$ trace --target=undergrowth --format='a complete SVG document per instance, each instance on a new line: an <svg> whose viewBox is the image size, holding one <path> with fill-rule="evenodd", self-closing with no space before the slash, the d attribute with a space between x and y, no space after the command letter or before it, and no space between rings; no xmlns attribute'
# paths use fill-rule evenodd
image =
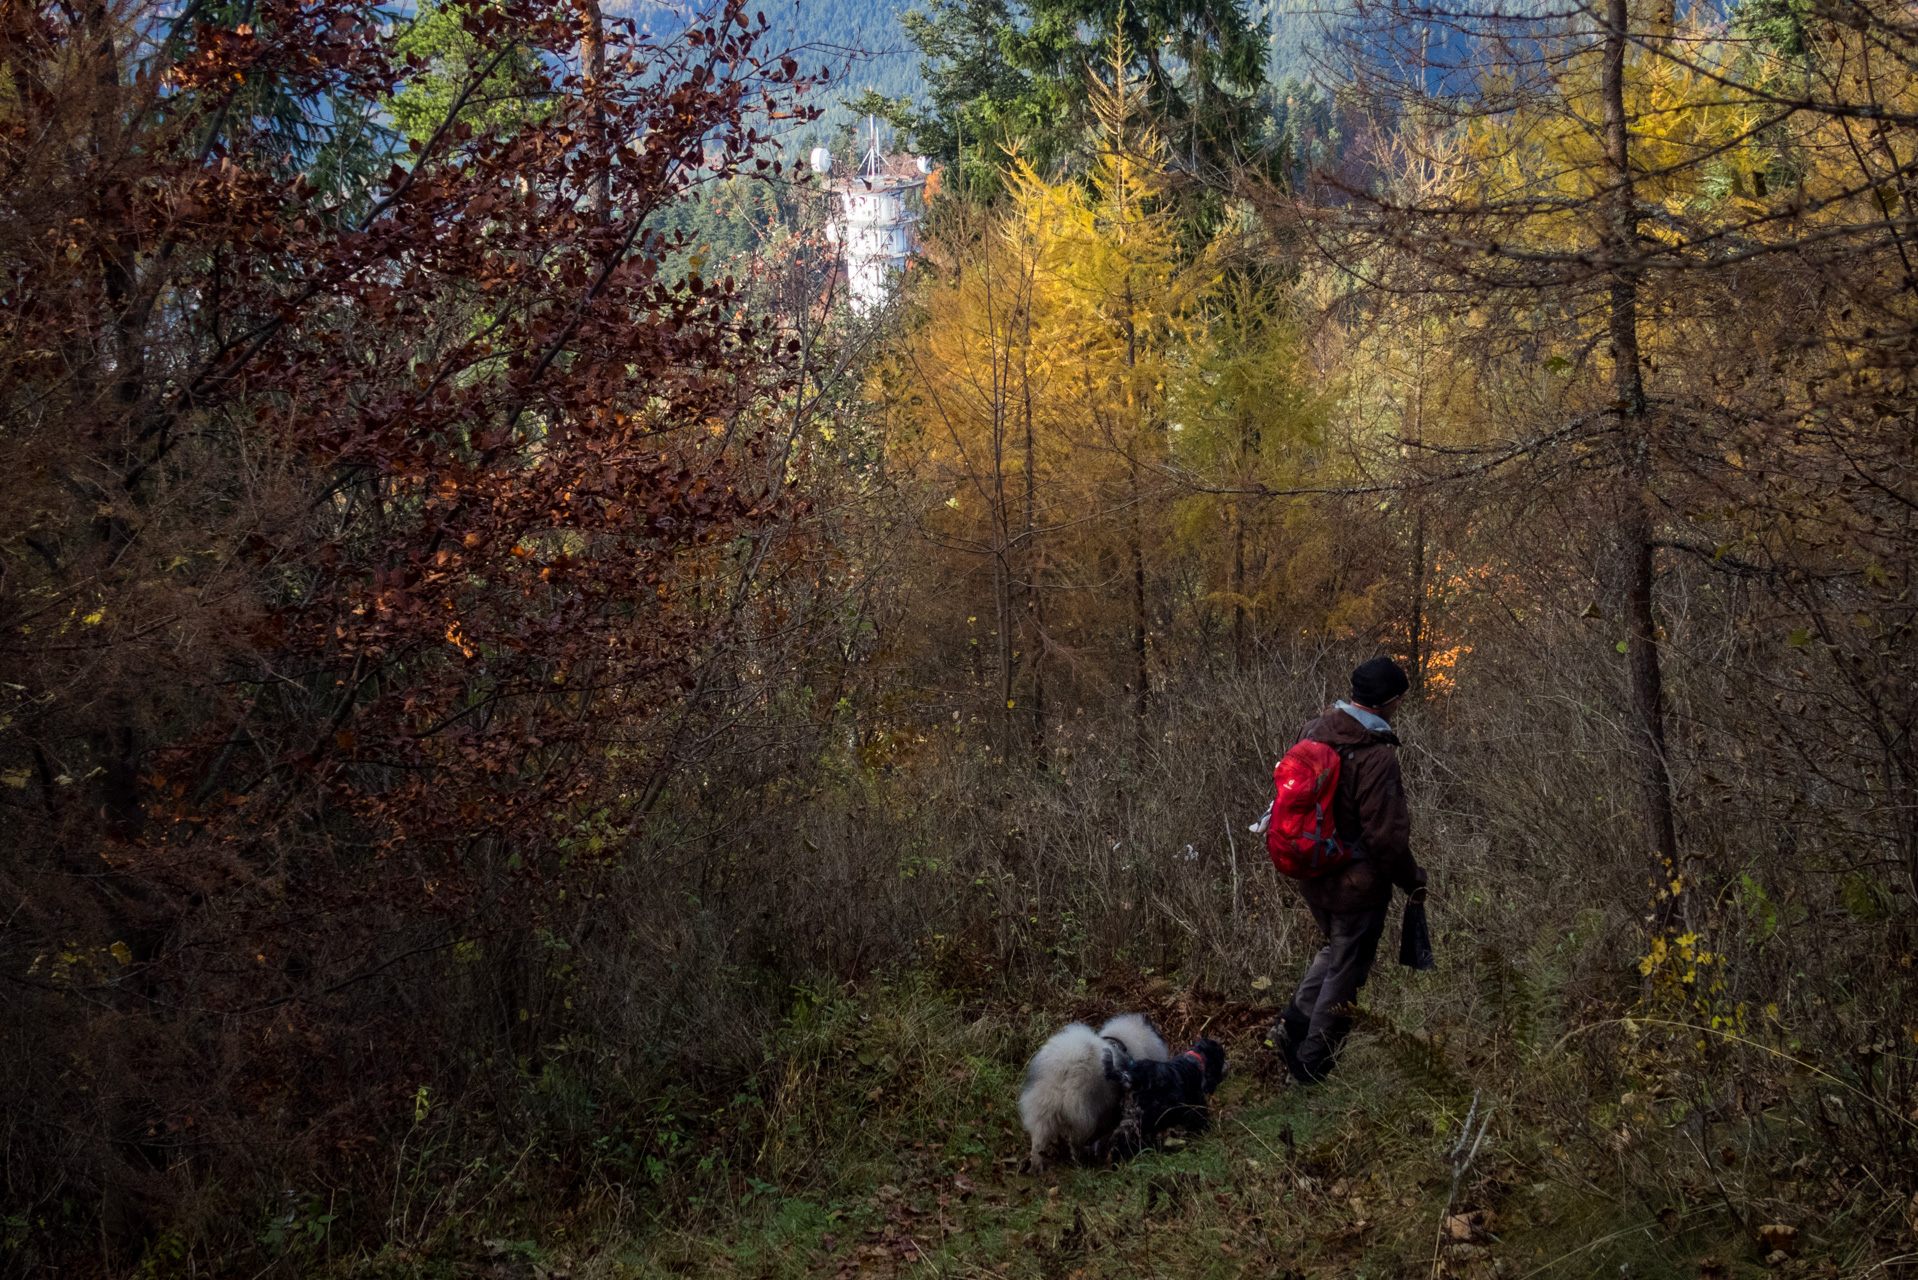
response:
<svg viewBox="0 0 1918 1280"><path fill-rule="evenodd" d="M170 1169L184 1211L150 1228L62 1187L0 1222L0 1266L19 1275L80 1275L91 1250L102 1274L372 1277L881 1276L1561 1276L1918 1275L1918 1020L1909 1011L1918 936L1899 885L1850 869L1843 839L1764 807L1787 792L1750 787L1715 817L1687 816L1688 866L1651 878L1606 822L1627 779L1579 700L1532 704L1499 682L1407 714L1401 727L1418 854L1431 870L1436 972L1400 970L1390 934L1340 1073L1321 1089L1287 1089L1262 1035L1317 944L1308 913L1240 832L1267 794L1263 767L1328 691L1324 669L1276 667L1169 705L1161 735L1147 744L1128 721L1082 718L1060 727L1050 768L1008 764L965 722L892 764L827 753L751 792L668 794L658 826L608 866L590 898L500 906L501 926L422 952L405 984L356 988L440 1029L442 1059L391 1064L403 1088L370 1091L389 1126L343 1155L354 1176L325 1182L291 1161L275 1169L282 1191L259 1204L183 1159ZM1207 1136L1118 1166L1027 1176L1015 1105L1026 1060L1061 1023L1144 1009L1175 1042L1217 1035L1234 1063Z"/></svg>
<svg viewBox="0 0 1918 1280"><path fill-rule="evenodd" d="M1803 1117L1821 1107L1865 1105L1841 1080L1763 1049L1773 1065L1735 1073L1752 1106L1674 1088L1674 1064L1689 1055L1757 1047L1667 1037L1647 1009L1566 1029L1552 1012L1551 965L1526 982L1487 949L1440 935L1441 970L1424 976L1382 965L1337 1077L1314 1090L1288 1086L1264 1035L1281 982L1241 999L1130 971L1020 1004L943 987L925 973L854 989L800 990L752 1087L708 1111L670 1180L646 1191L609 1187L561 1217L518 1216L507 1202L464 1216L429 1242L334 1263L340 1275L873 1277L1606 1276L1901 1275L1913 1262L1910 1190L1890 1172L1852 1163L1819 1143ZM1212 1131L1114 1166L1025 1172L1015 1103L1026 1056L1062 1020L1145 1008L1177 1044L1205 1032L1225 1041L1233 1068L1216 1098Z"/></svg>

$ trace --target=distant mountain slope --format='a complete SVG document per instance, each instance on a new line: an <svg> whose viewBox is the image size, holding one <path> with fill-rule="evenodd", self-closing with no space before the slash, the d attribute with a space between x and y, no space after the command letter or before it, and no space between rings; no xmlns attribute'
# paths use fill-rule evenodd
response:
<svg viewBox="0 0 1918 1280"><path fill-rule="evenodd" d="M829 130L850 118L842 103L872 89L890 97L917 96L924 85L919 68L923 56L911 45L898 21L898 14L914 6L910 0L789 0L763 10L772 24L774 45L806 49L801 64L810 72L826 65L833 78L820 92L815 104L827 109L829 115L821 123Z"/></svg>
<svg viewBox="0 0 1918 1280"><path fill-rule="evenodd" d="M760 9L771 23L770 47L802 50L802 67L814 74L823 64L832 76L814 101L827 112L825 119L805 131L825 136L852 118L843 103L871 89L890 97L918 96L924 88L920 52L911 44L899 22L899 14L915 7L917 0L771 0ZM1318 18L1338 0L1254 0L1264 12L1270 31L1268 73L1275 87L1290 78L1311 80L1319 41ZM672 24L692 6L649 0L630 0L619 10L659 28Z"/></svg>
<svg viewBox="0 0 1918 1280"><path fill-rule="evenodd" d="M831 70L831 82L823 93L834 104L871 88L894 97L918 92L920 53L908 42L896 16L914 5L911 0L748 0L748 14L765 14L771 28L766 47L769 51L802 50L802 68L815 75L822 64ZM714 0L608 0L607 12L631 19L655 33L672 33L691 15L712 9Z"/></svg>

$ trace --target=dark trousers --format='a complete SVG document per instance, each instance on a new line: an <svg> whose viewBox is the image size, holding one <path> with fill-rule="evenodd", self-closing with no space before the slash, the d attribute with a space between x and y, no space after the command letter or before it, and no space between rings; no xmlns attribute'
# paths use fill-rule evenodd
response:
<svg viewBox="0 0 1918 1280"><path fill-rule="evenodd" d="M1327 942L1315 957L1289 1006L1279 1015L1285 1035L1288 1067L1296 1079L1315 1083L1331 1073L1340 1047L1352 1025L1351 1011L1358 992L1369 976L1388 915L1389 904L1358 913L1329 913L1312 906L1312 914Z"/></svg>

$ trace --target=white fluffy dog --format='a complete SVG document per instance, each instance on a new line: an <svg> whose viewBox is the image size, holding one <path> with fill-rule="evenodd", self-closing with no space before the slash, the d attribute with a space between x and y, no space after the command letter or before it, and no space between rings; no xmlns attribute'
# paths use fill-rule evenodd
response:
<svg viewBox="0 0 1918 1280"><path fill-rule="evenodd" d="M1035 1172L1043 1170L1046 1154L1061 1148L1072 1159L1091 1155L1095 1142L1115 1130L1121 1118L1121 1087L1115 1076L1125 1064L1121 1058L1125 1051L1117 1042L1107 1041L1083 1023L1072 1023L1050 1038L1032 1059L1019 1103L1021 1121L1031 1138L1029 1166Z"/></svg>
<svg viewBox="0 0 1918 1280"><path fill-rule="evenodd" d="M1029 1166L1035 1173L1043 1169L1046 1156L1057 1149L1078 1160L1094 1154L1100 1142L1111 1135L1122 1119L1122 1071L1134 1057L1165 1061L1167 1046L1140 1014L1115 1016L1097 1033L1083 1023L1070 1024L1048 1040L1031 1061L1019 1104L1021 1121L1031 1138Z"/></svg>
<svg viewBox="0 0 1918 1280"><path fill-rule="evenodd" d="M1099 1032L1101 1038L1119 1041L1133 1060L1165 1061L1169 1060L1169 1049L1150 1022L1142 1014L1129 1013L1116 1016L1106 1022Z"/></svg>

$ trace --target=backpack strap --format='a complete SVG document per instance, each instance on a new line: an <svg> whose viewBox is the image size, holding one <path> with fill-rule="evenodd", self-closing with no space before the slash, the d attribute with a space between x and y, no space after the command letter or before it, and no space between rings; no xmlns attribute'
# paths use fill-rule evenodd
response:
<svg viewBox="0 0 1918 1280"><path fill-rule="evenodd" d="M1342 790L1346 787L1353 758L1360 751L1380 746L1399 746L1396 736L1388 733L1384 735L1375 735L1371 741L1334 747L1341 760L1341 771L1338 786ZM1351 863L1369 861L1369 856L1361 835L1349 843ZM1356 794L1348 793L1353 800L1356 805Z"/></svg>
<svg viewBox="0 0 1918 1280"><path fill-rule="evenodd" d="M1344 751L1355 751L1380 746L1402 747L1402 743L1395 733L1391 732L1375 733L1368 741L1349 745L1339 750Z"/></svg>

